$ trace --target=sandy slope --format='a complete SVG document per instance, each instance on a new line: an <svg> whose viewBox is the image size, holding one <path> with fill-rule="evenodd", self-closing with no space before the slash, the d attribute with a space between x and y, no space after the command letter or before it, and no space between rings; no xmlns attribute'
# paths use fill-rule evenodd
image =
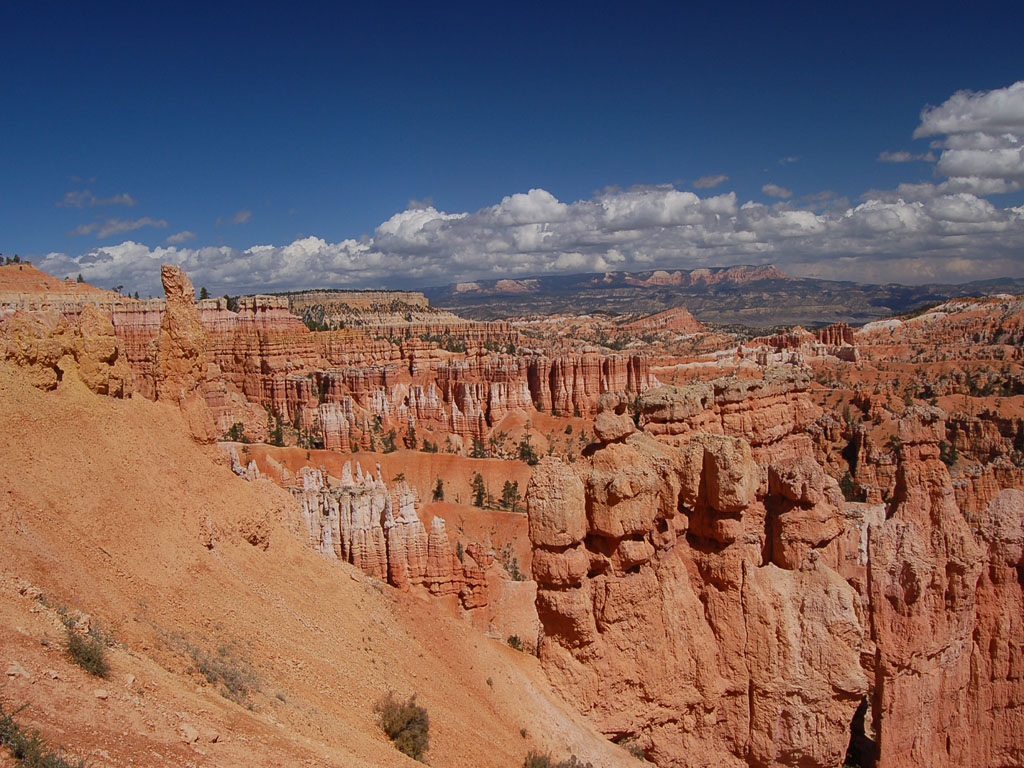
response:
<svg viewBox="0 0 1024 768"><path fill-rule="evenodd" d="M179 414L169 406L140 399L117 401L90 394L70 374L52 394L32 389L12 370L0 365L0 534L0 663L5 671L15 661L30 675L8 675L0 696L5 708L28 702L22 720L96 765L206 766L415 765L393 748L376 727L372 704L391 688L402 695L415 692L431 715L431 766L519 766L528 748L547 748L560 757L572 751L600 765L636 766L635 760L588 729L551 692L535 659L487 638L427 599L404 594L307 550L298 539L299 520L289 495L269 482L245 483L222 464L214 448L201 448L186 438ZM80 609L114 631L118 646L111 651L113 673L106 682L91 678L68 661L62 649L62 629L55 611L23 591L28 584L41 589L49 601ZM251 710L227 700L190 668L183 641L236 667L251 665L260 688L247 698Z"/></svg>

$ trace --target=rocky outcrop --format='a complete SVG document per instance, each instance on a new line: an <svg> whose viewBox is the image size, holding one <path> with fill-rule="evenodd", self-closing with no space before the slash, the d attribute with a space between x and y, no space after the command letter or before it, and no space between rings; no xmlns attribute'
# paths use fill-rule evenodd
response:
<svg viewBox="0 0 1024 768"><path fill-rule="evenodd" d="M794 432L764 430L753 417L726 422L722 414L741 389L764 407L795 390L777 381L754 385L706 386L652 392L640 402L645 433L628 428L619 399L603 399L590 459L570 466L548 457L537 468L527 493L538 614L543 626L538 654L552 682L611 737L636 739L650 759L663 766L838 766L845 763L886 767L1020 764L1024 751L1023 682L1024 644L1015 629L1024 619L1024 491L1000 490L969 525L960 511L938 446L945 436L945 413L935 408L909 408L899 425L893 498L889 506L844 503L837 484L814 459L812 439L799 433L800 418L783 420ZM699 430L702 423L721 428L719 435Z"/></svg>
<svg viewBox="0 0 1024 768"><path fill-rule="evenodd" d="M341 479L328 477L321 471L308 468L301 471L302 485L292 489L299 499L311 546L323 554L351 563L367 574L385 581L402 590L418 586L437 596L456 596L465 609L483 608L489 603L486 570L494 562L493 554L472 545L459 557L450 543L443 518L434 517L428 534L417 513L415 492L404 480L389 489L381 478L379 464L375 474L364 473L359 464L345 463Z"/></svg>
<svg viewBox="0 0 1024 768"><path fill-rule="evenodd" d="M16 311L10 314L0 314L0 360L6 360L19 367L35 387L52 390L65 374L74 373L92 392L117 397L124 397L132 392L132 377L123 346L116 337L108 315L92 304L86 304L73 316L58 316L49 311L38 312Z"/></svg>
<svg viewBox="0 0 1024 768"><path fill-rule="evenodd" d="M971 735L966 731L967 687L971 674L971 650L975 611L975 590L982 568L982 552L956 505L948 474L936 447L944 434L944 413L936 409L920 409L901 421L899 435L902 445L894 500L884 523L869 530L872 626L877 647L875 701L881 766L975 764Z"/></svg>
<svg viewBox="0 0 1024 768"><path fill-rule="evenodd" d="M970 651L971 671L967 691L966 727L961 727L969 748L965 753L974 765L1019 765L1024 763L1024 696L1021 690L1021 671L1024 667L1024 641L1018 629L1024 625L1024 590L1021 583L1021 570L1024 565L1024 491L1009 489L1000 492L972 524L985 556L975 594L976 614ZM955 756L951 752L949 764L954 764ZM956 733L958 743L964 736Z"/></svg>
<svg viewBox="0 0 1024 768"><path fill-rule="evenodd" d="M866 633L859 593L825 562L844 525L834 486L813 463L794 459L771 465L767 483L746 439L697 432L670 446L615 420L602 430L605 439L582 472L548 457L536 469L527 494L538 611L544 628L539 653L550 678L610 735L635 738L658 765L839 765L847 752L851 721L869 685L859 660ZM599 418L621 406L607 399Z"/></svg>
<svg viewBox="0 0 1024 768"><path fill-rule="evenodd" d="M814 333L820 343L830 346L854 345L854 336L853 331L847 323L836 323L823 328L819 329Z"/></svg>
<svg viewBox="0 0 1024 768"><path fill-rule="evenodd" d="M807 373L786 368L775 368L767 370L763 378L755 379L727 377L684 387L664 387L653 389L645 394L640 403L640 422L646 432L659 437L683 439L694 432L707 432L741 437L755 447L771 444L784 437L802 431L822 412L806 395L810 382Z"/></svg>
<svg viewBox="0 0 1024 768"><path fill-rule="evenodd" d="M691 334L702 333L707 329L698 321L684 307L677 307L643 317L621 326L622 330L638 332L655 332L668 331L685 334Z"/></svg>
<svg viewBox="0 0 1024 768"><path fill-rule="evenodd" d="M180 406L186 418L191 435L200 442L213 442L218 436L212 414L207 405L203 386L206 379L209 342L195 303L194 290L191 282L180 268L164 264L161 268L161 279L167 297L156 348L155 383L156 399L171 401Z"/></svg>
<svg viewBox="0 0 1024 768"><path fill-rule="evenodd" d="M999 457L991 462L980 465L967 465L952 482L957 505L966 518L970 521L983 511L999 492L1005 489L1024 488L1024 468L1004 457Z"/></svg>

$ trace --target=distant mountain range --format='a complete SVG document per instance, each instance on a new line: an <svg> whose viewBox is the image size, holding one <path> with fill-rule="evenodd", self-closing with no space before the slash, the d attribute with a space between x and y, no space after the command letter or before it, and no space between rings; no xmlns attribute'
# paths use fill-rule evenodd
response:
<svg viewBox="0 0 1024 768"><path fill-rule="evenodd" d="M791 277L772 265L762 266L738 266L692 270L594 273L464 282L424 290L432 305L475 319L494 319L529 315L654 313L682 305L703 323L765 327L780 325L817 325L843 321L855 324L909 311L956 296L1024 293L1024 279L1005 278L960 284L880 285Z"/></svg>

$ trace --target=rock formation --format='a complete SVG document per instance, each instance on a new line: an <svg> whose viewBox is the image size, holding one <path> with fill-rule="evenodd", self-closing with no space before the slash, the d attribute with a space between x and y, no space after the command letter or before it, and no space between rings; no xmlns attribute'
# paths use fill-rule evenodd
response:
<svg viewBox="0 0 1024 768"><path fill-rule="evenodd" d="M443 518L434 517L429 533L417 515L415 493L404 480L389 489L381 478L379 464L375 474L364 473L359 464L345 463L340 479L327 477L322 471L307 468L301 471L302 485L291 490L299 499L311 546L325 555L350 562L365 573L404 590L418 585L437 596L456 595L465 609L483 608L488 604L486 569L493 563L494 555L471 545L460 559L450 544Z"/></svg>
<svg viewBox="0 0 1024 768"><path fill-rule="evenodd" d="M550 679L611 737L633 739L661 766L841 766L847 758L859 765L1008 765L1021 763L1024 642L1018 637L1024 602L1019 573L1024 564L1024 492L999 491L970 527L958 508L947 468L938 455L946 415L939 409L911 408L900 423L894 497L889 506L844 503L837 484L816 461L811 439L802 432L812 414L798 378L776 376L762 382L726 381L650 391L641 401L641 431L636 431L617 398L602 399L588 460L571 466L549 457L539 464L526 495L542 632L539 654Z"/></svg>
<svg viewBox="0 0 1024 768"><path fill-rule="evenodd" d="M199 442L212 442L218 437L212 415L206 402L203 384L206 379L208 358L208 338L195 304L194 290L189 278L177 267L164 264L161 268L161 278L166 295L166 306L161 320L160 333L156 347L155 384L156 398L178 404L186 417L191 434Z"/></svg>
<svg viewBox="0 0 1024 768"><path fill-rule="evenodd" d="M74 316L56 316L48 312L17 310L10 314L0 314L0 359L8 360L20 368L33 384L42 389L53 389L65 374L74 366L77 375L89 389L99 394L122 397L132 393L132 377L123 346L114 333L114 329L107 315L93 304L85 304Z"/></svg>

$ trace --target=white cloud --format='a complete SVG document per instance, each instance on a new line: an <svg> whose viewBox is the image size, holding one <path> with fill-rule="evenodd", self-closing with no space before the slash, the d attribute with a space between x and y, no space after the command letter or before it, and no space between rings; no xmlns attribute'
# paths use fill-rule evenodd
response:
<svg viewBox="0 0 1024 768"><path fill-rule="evenodd" d="M235 213L231 220L231 224L241 224L246 223L250 220L252 215L251 211L243 209Z"/></svg>
<svg viewBox="0 0 1024 768"><path fill-rule="evenodd" d="M762 186L761 191L768 196L778 198L790 198L793 194L791 190L773 183L769 183Z"/></svg>
<svg viewBox="0 0 1024 768"><path fill-rule="evenodd" d="M1003 132L1019 132L1024 125L1024 81L1019 81L1007 87L986 92L958 91L939 107L926 107L921 114L921 123L914 133L915 138L937 135L976 132L987 134Z"/></svg>
<svg viewBox="0 0 1024 768"><path fill-rule="evenodd" d="M692 186L697 189L712 188L716 187L729 180L729 176L722 174L717 174L715 175L707 175L699 177L692 182Z"/></svg>
<svg viewBox="0 0 1024 768"><path fill-rule="evenodd" d="M80 208L107 205L122 205L130 207L136 205L136 201L129 195L125 193L119 194L106 198L97 198L90 189L67 192L62 200L56 203L57 207L67 207Z"/></svg>
<svg viewBox="0 0 1024 768"><path fill-rule="evenodd" d="M933 152L921 153L913 153L902 150L893 152L887 151L882 151L878 157L878 161L883 162L895 163L922 162L934 162L936 158Z"/></svg>
<svg viewBox="0 0 1024 768"><path fill-rule="evenodd" d="M316 286L419 287L473 279L566 272L706 267L742 263L774 263L797 274L868 280L961 280L1010 274L1024 276L1024 213L1000 208L968 191L944 195L935 186L919 199L870 199L852 207L830 207L823 211L795 209L788 203L738 203L735 193L705 197L672 188L645 188L608 193L566 204L543 190L505 198L501 203L472 213L447 213L431 207L403 210L378 226L372 238L333 243L307 236L284 246L151 248L133 241L96 248L76 258L49 253L39 265L59 275L83 273L94 284L123 284L144 293L159 294L159 263L180 263L197 281L218 293L286 290Z"/></svg>
<svg viewBox="0 0 1024 768"><path fill-rule="evenodd" d="M172 245L179 244L193 240L197 237L196 233L191 231L185 230L169 236L167 237L165 242Z"/></svg>
<svg viewBox="0 0 1024 768"><path fill-rule="evenodd" d="M165 220L157 220L150 217L143 217L139 219L107 219L102 222L95 222L77 227L67 234L74 236L78 236L96 232L96 238L101 239L131 231L144 227L166 228L169 223Z"/></svg>
<svg viewBox="0 0 1024 768"><path fill-rule="evenodd" d="M1004 88L984 92L958 91L940 106L924 108L921 114L921 122L914 134L915 138L945 136L932 142L933 148L942 149L935 171L948 178L943 191L967 191L979 194L993 194L1017 191L1024 187L1024 80Z"/></svg>
<svg viewBox="0 0 1024 768"><path fill-rule="evenodd" d="M62 276L80 273L98 285L123 284L144 293L159 293L159 263L180 263L198 282L220 293L284 290L317 286L416 287L496 277L515 277L562 272L710 267L742 263L773 263L795 274L869 281L960 281L1005 275L1024 276L1024 206L1001 208L983 196L1020 190L1024 184L1021 154L1024 119L1016 109L1024 87L1018 84L997 92L956 94L942 106L924 110L918 135L935 137L940 153L934 182L900 184L893 190L870 190L854 205L828 191L790 201L793 191L769 182L761 190L772 202L740 201L735 192L704 195L670 186L607 187L588 199L564 202L540 187L508 195L495 204L470 212L445 212L428 200L413 202L377 226L372 237L333 243L307 236L285 245L257 245L243 249L224 247L177 247L194 236L186 231L167 237L168 247L151 248L133 241L95 248L75 257L55 252L37 260L43 268ZM168 222L146 218L85 224L74 232L104 237L146 226L166 227ZM906 152L883 152L878 158L889 163L929 158ZM692 186L704 190L725 182L724 176L699 178ZM230 221L244 223L251 213L241 210Z"/></svg>

